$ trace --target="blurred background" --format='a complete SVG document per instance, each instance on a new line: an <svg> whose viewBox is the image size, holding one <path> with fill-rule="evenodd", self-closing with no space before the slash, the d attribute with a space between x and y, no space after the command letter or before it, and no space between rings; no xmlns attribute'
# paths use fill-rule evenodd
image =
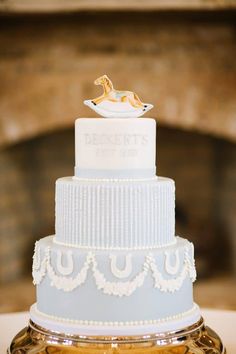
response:
<svg viewBox="0 0 236 354"><path fill-rule="evenodd" d="M0 0L0 7L0 312L27 310L36 299L31 278L32 255L35 240L54 233L54 181L59 177L73 174L74 160L74 121L76 117L89 117L94 115L82 101L100 95L100 88L93 85L94 79L105 73L111 77L116 88L134 90L145 101L152 102L155 106L150 115L157 119L157 174L172 177L176 182L176 233L194 242L198 274L198 281L195 285L195 299L201 306L236 310L236 43L236 0L222 0L62 0Z"/></svg>

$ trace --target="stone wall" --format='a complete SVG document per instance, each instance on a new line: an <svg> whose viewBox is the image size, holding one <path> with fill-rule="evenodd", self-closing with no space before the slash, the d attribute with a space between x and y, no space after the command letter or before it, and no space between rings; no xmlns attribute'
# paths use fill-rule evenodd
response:
<svg viewBox="0 0 236 354"><path fill-rule="evenodd" d="M236 135L236 67L235 12L167 12L147 12L142 13L134 12L94 12L58 15L28 15L1 17L0 46L0 75L1 79L0 96L0 142L2 146L20 141L54 129L71 126L75 116L91 116L92 112L82 105L82 101L86 98L98 96L101 91L91 83L95 78L105 73L111 76L117 89L128 88L138 93L144 101L154 102L155 108L152 113L164 125L207 133L235 141Z"/></svg>

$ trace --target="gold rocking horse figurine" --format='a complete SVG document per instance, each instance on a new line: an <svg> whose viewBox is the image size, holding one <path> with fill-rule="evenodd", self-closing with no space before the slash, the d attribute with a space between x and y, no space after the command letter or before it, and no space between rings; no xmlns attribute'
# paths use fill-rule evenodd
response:
<svg viewBox="0 0 236 354"><path fill-rule="evenodd" d="M142 102L136 93L129 91L125 91L115 90L111 81L106 74L94 80L94 85L101 85L103 88L103 94L95 99L89 100L84 101L84 103L101 115L108 118L123 117L131 118L134 117L139 117L152 108L153 108L153 105Z"/></svg>
<svg viewBox="0 0 236 354"><path fill-rule="evenodd" d="M108 77L107 75L103 75L95 80L94 83L96 85L100 85L103 87L104 93L100 96L99 97L92 100L92 101L95 105L105 100L108 100L112 102L129 102L133 107L138 108L144 108L147 106L143 103L142 103L138 96L134 93L130 91L123 91L115 90L111 81Z"/></svg>

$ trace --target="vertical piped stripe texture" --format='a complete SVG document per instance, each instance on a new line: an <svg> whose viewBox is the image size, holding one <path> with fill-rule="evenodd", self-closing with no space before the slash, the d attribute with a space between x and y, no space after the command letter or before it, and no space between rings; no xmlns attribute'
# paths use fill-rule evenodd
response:
<svg viewBox="0 0 236 354"><path fill-rule="evenodd" d="M170 179L160 177L156 180L139 182L135 181L127 182L102 182L94 181L74 180L70 176L57 180L56 185L56 240L63 243L73 245L80 247L103 248L129 248L133 249L144 248L153 248L167 245L174 242L175 228L175 190L174 181Z"/></svg>

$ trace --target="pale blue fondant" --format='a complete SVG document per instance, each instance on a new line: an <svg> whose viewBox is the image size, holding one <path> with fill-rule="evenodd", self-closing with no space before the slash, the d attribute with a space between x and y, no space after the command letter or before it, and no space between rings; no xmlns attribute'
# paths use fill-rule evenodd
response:
<svg viewBox="0 0 236 354"><path fill-rule="evenodd" d="M188 275L184 281L179 290L172 292L162 292L153 286L153 279L151 273L149 272L142 286L134 291L130 296L124 296L120 297L112 295L107 295L97 288L90 268L86 282L72 291L58 290L51 282L47 275L37 287L37 307L39 311L48 315L72 320L111 321L133 321L156 320L163 318L180 314L189 310L193 307L192 282ZM41 254L43 254L46 247L50 246L52 259L51 263L56 271L56 253L58 249L65 253L68 249L72 250L75 263L74 270L70 277L75 277L83 265L88 251L80 249L67 247L53 244L53 237L48 237L38 241L41 248ZM185 245L189 247L188 241L183 239L178 238L176 245L171 246L160 249L151 250L158 268L167 280L173 278L165 271L164 264L164 253L167 249L174 252L177 248L180 255L180 264L183 265ZM106 251L90 250L95 254L98 265L98 269L102 272L107 280L114 281L120 281L111 272L110 261L109 255L111 251ZM141 271L145 257L150 251L140 251L132 251L132 274L126 279L122 279L121 281L131 280ZM112 254L117 255L117 265L121 267L124 266L124 260L127 252L123 251L112 251Z"/></svg>
<svg viewBox="0 0 236 354"><path fill-rule="evenodd" d="M129 169L82 169L78 167L73 168L75 172L75 176L80 178L99 179L97 178L104 179L146 179L155 177L156 172L156 168L146 169L133 169L135 168Z"/></svg>

